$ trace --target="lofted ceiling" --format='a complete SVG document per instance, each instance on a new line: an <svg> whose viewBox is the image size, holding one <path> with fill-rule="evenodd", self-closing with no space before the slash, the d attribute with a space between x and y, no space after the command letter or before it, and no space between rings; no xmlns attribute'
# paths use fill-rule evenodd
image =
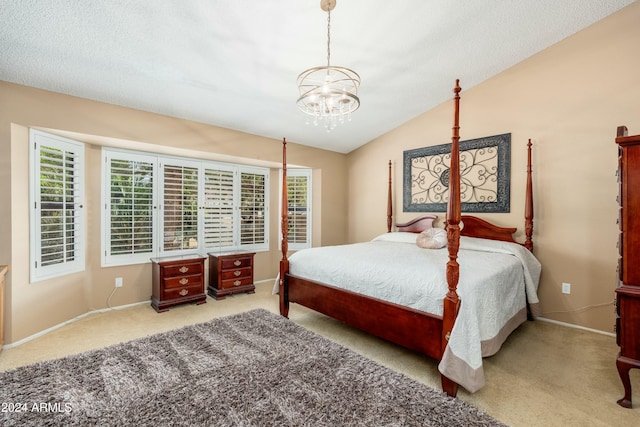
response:
<svg viewBox="0 0 640 427"><path fill-rule="evenodd" d="M296 107L298 73L314 66L327 65L327 14L321 10L319 0L1 0L0 11L0 80L247 132L344 153L348 153L448 99L457 77L466 90L633 2L629 0L339 0L331 15L331 64L356 70L362 78L359 94L362 104L349 121L328 133L322 126L314 127Z"/></svg>

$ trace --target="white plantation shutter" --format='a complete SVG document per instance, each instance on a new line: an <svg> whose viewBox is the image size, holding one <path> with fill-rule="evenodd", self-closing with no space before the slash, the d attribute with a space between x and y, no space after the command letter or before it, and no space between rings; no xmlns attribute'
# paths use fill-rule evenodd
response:
<svg viewBox="0 0 640 427"><path fill-rule="evenodd" d="M103 250L102 265L107 266L149 262L149 258L240 249L257 251L268 250L268 221L267 217L269 169L134 152L112 148L103 148L103 203L104 209L102 246Z"/></svg>
<svg viewBox="0 0 640 427"><path fill-rule="evenodd" d="M226 249L234 246L234 174L234 168L224 168L221 166L217 168L204 168L203 193L203 212L202 219L203 223L202 227L204 247L209 250L216 249Z"/></svg>
<svg viewBox="0 0 640 427"><path fill-rule="evenodd" d="M289 169L287 173L288 216L288 225L289 227L287 236L290 250L296 250L311 247L311 169Z"/></svg>
<svg viewBox="0 0 640 427"><path fill-rule="evenodd" d="M163 174L162 203L162 211L163 231L161 252L172 253L198 250L198 189L199 164L187 161L172 161L162 165Z"/></svg>
<svg viewBox="0 0 640 427"><path fill-rule="evenodd" d="M309 240L307 223L308 213L308 176L287 176L287 183L289 194L288 204L289 210L288 216L289 218L289 232L288 236L290 244L306 244Z"/></svg>
<svg viewBox="0 0 640 427"><path fill-rule="evenodd" d="M31 282L84 270L84 215L83 211L84 197L84 144L38 131L30 130L31 145L30 156L32 183L30 190L32 213L30 220L31 234Z"/></svg>
<svg viewBox="0 0 640 427"><path fill-rule="evenodd" d="M105 192L106 226L104 256L104 265L116 265L129 264L133 262L146 262L153 255L154 247L154 231L157 219L154 196L155 157L136 154L118 152L114 153L108 152L104 162L107 173Z"/></svg>
<svg viewBox="0 0 640 427"><path fill-rule="evenodd" d="M267 192L268 174L263 170L248 170L246 169L240 172L240 245L247 249L256 249L264 247L268 244L267 237Z"/></svg>

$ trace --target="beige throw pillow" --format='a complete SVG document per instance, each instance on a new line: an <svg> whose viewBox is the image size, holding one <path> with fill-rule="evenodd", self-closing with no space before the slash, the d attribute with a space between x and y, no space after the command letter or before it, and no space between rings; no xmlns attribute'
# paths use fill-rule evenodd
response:
<svg viewBox="0 0 640 427"><path fill-rule="evenodd" d="M445 247L447 244L447 234L445 230L441 228L430 228L425 230L418 235L416 242L417 246L422 248L433 249L437 249Z"/></svg>

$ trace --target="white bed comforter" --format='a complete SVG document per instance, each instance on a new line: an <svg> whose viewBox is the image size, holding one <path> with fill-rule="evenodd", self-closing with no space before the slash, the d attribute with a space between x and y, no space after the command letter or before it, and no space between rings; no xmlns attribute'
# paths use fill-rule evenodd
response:
<svg viewBox="0 0 640 427"><path fill-rule="evenodd" d="M538 304L537 290L541 268L540 263L530 252L518 244L466 237L461 237L458 257L460 276L457 290L461 301L460 310L447 349L439 366L439 371L473 393L484 385L484 375L482 369L482 357L495 353L511 331L526 319L526 302ZM312 248L296 252L289 258L290 274L314 280L433 314L442 315L444 297L447 291L446 275L447 249L421 249L415 243L416 233L386 233L370 242L338 246Z"/></svg>

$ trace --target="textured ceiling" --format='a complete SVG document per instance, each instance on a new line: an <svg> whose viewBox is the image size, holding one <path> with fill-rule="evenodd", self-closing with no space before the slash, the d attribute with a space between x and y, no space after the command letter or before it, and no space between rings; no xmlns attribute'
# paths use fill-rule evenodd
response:
<svg viewBox="0 0 640 427"><path fill-rule="evenodd" d="M317 0L0 0L0 76L2 80L270 137L347 153L450 98L457 77L466 90L633 2L628 0L339 0L331 15L331 64L355 69L363 79L359 92L361 106L350 121L327 133L322 126L307 125L305 115L296 108L296 76L307 68L326 64L326 16Z"/></svg>

